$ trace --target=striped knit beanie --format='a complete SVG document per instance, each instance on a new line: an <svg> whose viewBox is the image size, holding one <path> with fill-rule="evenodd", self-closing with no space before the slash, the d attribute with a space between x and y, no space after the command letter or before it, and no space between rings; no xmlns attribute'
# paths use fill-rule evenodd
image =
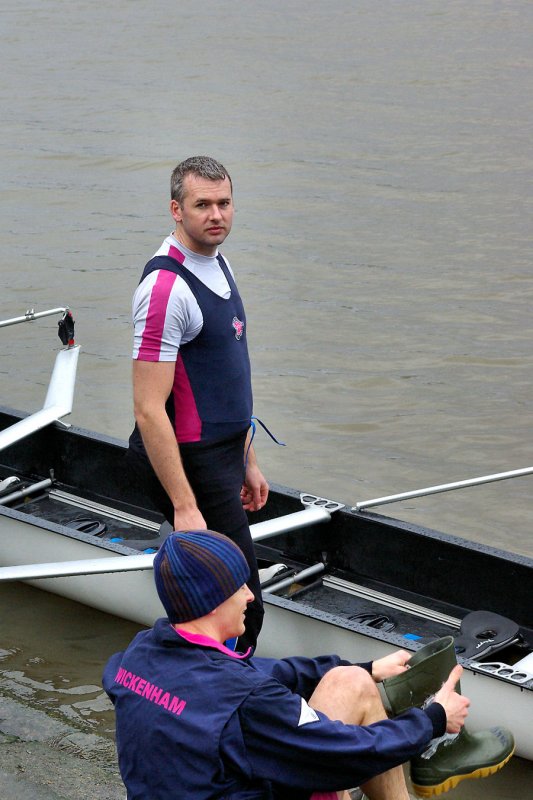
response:
<svg viewBox="0 0 533 800"><path fill-rule="evenodd" d="M238 546L225 535L208 530L173 532L165 541L154 558L154 574L157 591L171 623L186 622L204 616L221 604L245 584L249 577L250 571L244 556Z"/></svg>

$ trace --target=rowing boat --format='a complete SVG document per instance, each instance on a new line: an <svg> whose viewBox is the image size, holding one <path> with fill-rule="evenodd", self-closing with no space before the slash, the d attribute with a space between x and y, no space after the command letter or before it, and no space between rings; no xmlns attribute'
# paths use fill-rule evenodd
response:
<svg viewBox="0 0 533 800"><path fill-rule="evenodd" d="M459 660L465 667L462 690L472 698L471 727L488 727L497 722L514 730L518 755L533 760L531 725L533 717L533 560L369 511L274 484L266 507L251 517L251 528L262 577L266 613L258 653L275 656L336 652L353 661L368 661L400 647L413 651L431 639L450 634L455 637ZM40 588L147 626L163 613L151 579L153 554L170 529L147 497L132 490L124 465L125 442L60 422L70 410L77 357L72 343L58 355L44 408L35 414L0 407L0 580L25 580Z"/></svg>

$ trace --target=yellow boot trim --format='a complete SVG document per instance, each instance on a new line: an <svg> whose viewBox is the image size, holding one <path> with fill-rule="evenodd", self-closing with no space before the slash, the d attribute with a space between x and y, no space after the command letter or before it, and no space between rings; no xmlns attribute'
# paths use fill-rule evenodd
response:
<svg viewBox="0 0 533 800"><path fill-rule="evenodd" d="M504 760L497 764L480 768L468 774L456 775L452 776L439 784L428 786L421 786L413 783L413 789L418 797L425 798L430 798L449 791L457 786L462 780L469 779L484 778L496 773L509 761L514 752L514 747L513 750Z"/></svg>

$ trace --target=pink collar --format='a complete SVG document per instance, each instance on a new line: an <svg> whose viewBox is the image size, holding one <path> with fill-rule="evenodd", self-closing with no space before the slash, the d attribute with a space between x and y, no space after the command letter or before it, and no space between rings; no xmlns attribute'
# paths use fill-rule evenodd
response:
<svg viewBox="0 0 533 800"><path fill-rule="evenodd" d="M238 659L246 658L252 649L249 647L245 653L239 653L228 648L223 644L207 636L200 634L195 634L184 630L180 628L174 628L175 631L183 638L190 643L205 647L208 647L216 649L225 654Z"/></svg>

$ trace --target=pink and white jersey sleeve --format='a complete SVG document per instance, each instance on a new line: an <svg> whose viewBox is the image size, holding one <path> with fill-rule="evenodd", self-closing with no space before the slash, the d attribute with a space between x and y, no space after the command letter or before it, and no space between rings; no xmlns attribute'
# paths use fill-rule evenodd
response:
<svg viewBox="0 0 533 800"><path fill-rule="evenodd" d="M145 361L176 361L180 345L192 340L202 330L203 318L197 302L186 282L179 276L167 270L156 270L148 275L137 288L134 294L132 309L134 328L134 338L133 359Z"/></svg>

